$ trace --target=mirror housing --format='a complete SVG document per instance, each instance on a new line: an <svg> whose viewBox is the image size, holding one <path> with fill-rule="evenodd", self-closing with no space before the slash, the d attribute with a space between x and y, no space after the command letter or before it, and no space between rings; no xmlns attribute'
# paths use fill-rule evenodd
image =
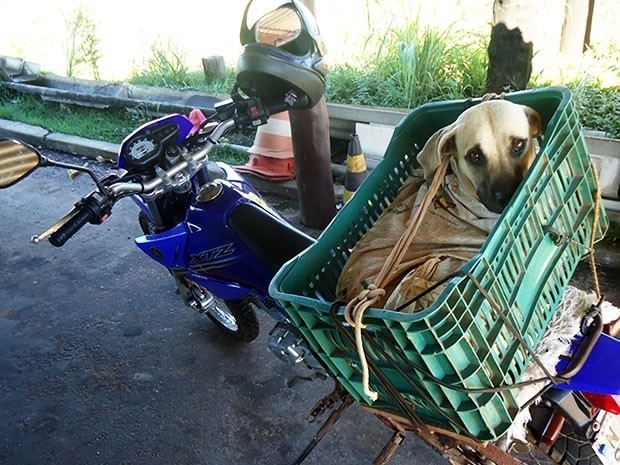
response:
<svg viewBox="0 0 620 465"><path fill-rule="evenodd" d="M5 188L9 187L25 178L41 165L42 161L42 156L38 151L29 145L19 141L11 139L0 139L0 188Z"/></svg>

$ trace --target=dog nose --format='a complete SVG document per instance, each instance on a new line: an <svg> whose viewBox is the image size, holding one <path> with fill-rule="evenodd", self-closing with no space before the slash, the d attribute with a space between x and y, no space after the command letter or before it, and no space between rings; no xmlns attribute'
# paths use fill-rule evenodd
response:
<svg viewBox="0 0 620 465"><path fill-rule="evenodd" d="M511 195L503 191L496 191L494 196L497 203L502 209L506 207L509 202L511 198Z"/></svg>

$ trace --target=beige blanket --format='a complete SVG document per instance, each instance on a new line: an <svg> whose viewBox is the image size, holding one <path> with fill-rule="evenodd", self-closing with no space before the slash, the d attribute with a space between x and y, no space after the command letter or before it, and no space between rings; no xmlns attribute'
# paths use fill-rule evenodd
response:
<svg viewBox="0 0 620 465"><path fill-rule="evenodd" d="M461 189L455 175L449 174L444 179L443 185L433 204L429 209L421 226L398 267L394 271L385 287L386 295L379 303L379 307L395 310L432 285L459 269L479 251L499 216L487 210L478 199L469 195ZM349 301L374 282L391 250L405 230L429 188L420 175L411 176L403 185L397 196L373 226L359 241L345 265L338 281L337 296L344 301ZM400 311L412 312L428 306L437 298L443 287L441 286Z"/></svg>

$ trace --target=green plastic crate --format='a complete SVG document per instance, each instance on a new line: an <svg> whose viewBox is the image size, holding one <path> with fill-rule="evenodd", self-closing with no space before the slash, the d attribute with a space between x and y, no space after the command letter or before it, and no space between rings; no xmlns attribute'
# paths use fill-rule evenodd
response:
<svg viewBox="0 0 620 465"><path fill-rule="evenodd" d="M370 387L380 394L374 404L363 394L359 356L354 344L350 339L351 329L343 320L343 306L335 306L330 315L339 275L353 247L391 202L411 170L418 167L415 154L435 131L453 122L471 101L449 101L423 105L405 116L396 128L383 160L369 176L313 246L283 266L271 282L270 293L282 306L329 371L357 401L389 413L402 414L412 410L425 422L482 440L495 440L504 434L518 412L515 389L509 387L521 379L531 357L525 345L536 348L580 259L587 253L593 231L598 240L607 228L607 219L601 207L598 223L593 229L596 182L569 89L547 88L508 94L507 99L533 107L542 116L544 135L539 155L479 254L463 267L461 275L452 279L433 306L411 315L380 309L369 309L362 318L367 327L363 333L367 357L379 372L371 372ZM506 387L498 392L474 392L475 388ZM522 341L511 329L511 325L522 337Z"/></svg>

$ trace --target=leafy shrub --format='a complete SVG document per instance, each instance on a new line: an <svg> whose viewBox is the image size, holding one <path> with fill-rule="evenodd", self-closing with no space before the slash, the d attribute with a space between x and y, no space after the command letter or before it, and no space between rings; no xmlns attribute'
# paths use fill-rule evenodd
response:
<svg viewBox="0 0 620 465"><path fill-rule="evenodd" d="M575 100L580 117L581 124L586 128L605 132L609 136L615 138L620 138L620 86L608 87L600 87L592 85L570 86L574 94Z"/></svg>

